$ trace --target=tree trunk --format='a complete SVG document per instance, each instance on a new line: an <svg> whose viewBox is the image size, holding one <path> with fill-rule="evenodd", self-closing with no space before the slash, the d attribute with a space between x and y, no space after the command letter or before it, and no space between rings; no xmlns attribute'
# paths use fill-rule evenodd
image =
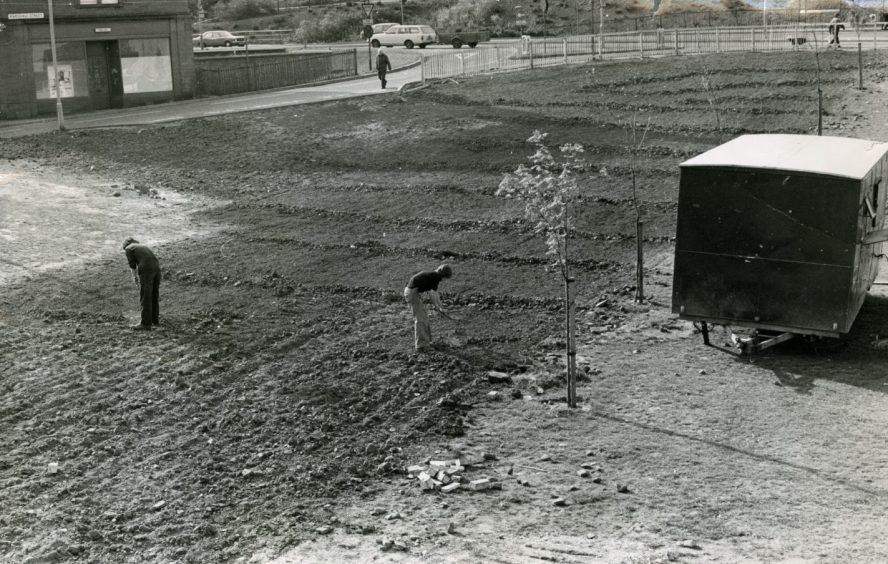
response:
<svg viewBox="0 0 888 564"><path fill-rule="evenodd" d="M568 276L565 281L566 329L567 339L566 350L567 356L566 360L567 370L567 406L571 408L576 408L576 354L575 331L575 293L572 287L575 281L574 279Z"/></svg>

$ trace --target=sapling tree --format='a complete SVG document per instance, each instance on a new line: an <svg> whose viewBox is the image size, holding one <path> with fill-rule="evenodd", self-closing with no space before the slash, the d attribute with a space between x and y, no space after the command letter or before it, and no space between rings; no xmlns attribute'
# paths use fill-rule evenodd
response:
<svg viewBox="0 0 888 564"><path fill-rule="evenodd" d="M559 273L563 281L566 318L567 405L576 408L576 365L574 280L570 268L569 238L573 225L573 215L579 192L577 174L582 168L583 147L578 144L565 144L552 150L546 143L548 134L536 130L527 141L537 149L528 158L529 164L520 164L515 171L504 176L496 193L499 196L523 201L525 219L532 224L537 232L545 236L547 252L553 259L552 267Z"/></svg>
<svg viewBox="0 0 888 564"><path fill-rule="evenodd" d="M637 115L633 114L631 126L631 140L632 144L631 151L632 156L631 165L631 178L632 200L635 213L636 227L636 241L637 251L636 274L636 285L635 300L638 304L644 301L644 269L643 246L643 222L639 205L636 178L636 174L638 155L642 148L645 138L650 127L650 118L646 125L640 141L637 139Z"/></svg>

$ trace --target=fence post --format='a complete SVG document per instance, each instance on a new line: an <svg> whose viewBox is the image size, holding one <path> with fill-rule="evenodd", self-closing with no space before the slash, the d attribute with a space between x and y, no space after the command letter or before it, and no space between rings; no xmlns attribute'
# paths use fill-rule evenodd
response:
<svg viewBox="0 0 888 564"><path fill-rule="evenodd" d="M599 59L603 59L604 41L604 36L599 35L595 38L597 41L597 45L598 55Z"/></svg>
<svg viewBox="0 0 888 564"><path fill-rule="evenodd" d="M859 74L858 89L861 90L863 89L863 79L862 56L862 46L859 41L857 45L858 47L858 66Z"/></svg>
<svg viewBox="0 0 888 564"><path fill-rule="evenodd" d="M353 71L352 75L355 76L359 75L358 74L358 52L357 48L352 50L353 60Z"/></svg>
<svg viewBox="0 0 888 564"><path fill-rule="evenodd" d="M673 32L674 36L674 41L675 55L679 55L680 54L679 43L679 39L678 30L674 30Z"/></svg>
<svg viewBox="0 0 888 564"><path fill-rule="evenodd" d="M501 70L501 58L499 46L495 47L496 55L496 66L497 70Z"/></svg>
<svg viewBox="0 0 888 564"><path fill-rule="evenodd" d="M751 30L752 52L756 52L756 29L754 26Z"/></svg>
<svg viewBox="0 0 888 564"><path fill-rule="evenodd" d="M533 43L532 41L528 41L529 59L530 65L530 69L534 69L533 51Z"/></svg>
<svg viewBox="0 0 888 564"><path fill-rule="evenodd" d="M426 58L424 54L421 54L421 82L424 86L426 83Z"/></svg>
<svg viewBox="0 0 888 564"><path fill-rule="evenodd" d="M457 57L459 61L459 75L461 76L465 74L465 70L464 59L461 55L457 55Z"/></svg>
<svg viewBox="0 0 888 564"><path fill-rule="evenodd" d="M720 28L716 26L715 30L716 34L716 53L720 53Z"/></svg>
<svg viewBox="0 0 888 564"><path fill-rule="evenodd" d="M644 31L638 32L638 38L639 50L640 58L644 59L644 53L643 36L644 32L642 32Z"/></svg>
<svg viewBox="0 0 888 564"><path fill-rule="evenodd" d="M695 48L696 52L700 52L699 34L699 30L695 29Z"/></svg>
<svg viewBox="0 0 888 564"><path fill-rule="evenodd" d="M565 37L563 40L563 64L567 65L567 40Z"/></svg>

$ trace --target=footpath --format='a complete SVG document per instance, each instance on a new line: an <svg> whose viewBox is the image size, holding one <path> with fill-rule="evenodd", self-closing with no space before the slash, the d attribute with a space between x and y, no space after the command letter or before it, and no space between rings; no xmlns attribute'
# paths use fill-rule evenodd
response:
<svg viewBox="0 0 888 564"><path fill-rule="evenodd" d="M124 109L104 110L63 116L65 128L69 130L103 127L146 125L232 113L295 105L323 102L347 98L400 92L405 86L421 81L421 72L417 64L389 72L387 88L382 90L378 78L373 75L319 84L220 97L211 97ZM0 138L11 138L54 131L58 129L57 115L43 118L0 122Z"/></svg>

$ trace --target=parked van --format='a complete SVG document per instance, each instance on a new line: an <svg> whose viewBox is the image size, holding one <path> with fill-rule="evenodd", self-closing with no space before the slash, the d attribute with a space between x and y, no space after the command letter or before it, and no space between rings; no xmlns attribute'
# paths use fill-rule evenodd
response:
<svg viewBox="0 0 888 564"><path fill-rule="evenodd" d="M434 29L429 26L423 25L395 25L386 29L384 33L374 33L370 40L371 46L375 48L382 46L398 46L402 45L409 49L418 46L424 49L428 44L433 44L437 42L437 35Z"/></svg>

